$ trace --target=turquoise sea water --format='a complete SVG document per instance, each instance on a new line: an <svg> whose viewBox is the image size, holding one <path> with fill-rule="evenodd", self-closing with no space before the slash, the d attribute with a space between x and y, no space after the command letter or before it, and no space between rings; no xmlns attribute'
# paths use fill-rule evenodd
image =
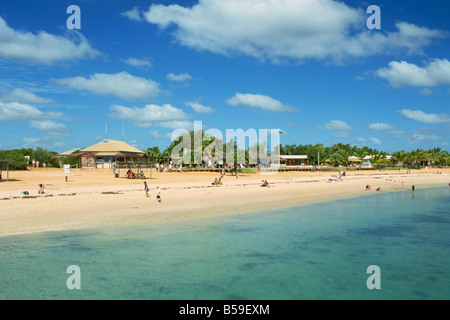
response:
<svg viewBox="0 0 450 320"><path fill-rule="evenodd" d="M225 300L248 299L290 300L311 299L450 299L450 232L450 191L444 188L388 193L372 193L366 196L287 209L216 218L205 221L141 227L109 228L71 232L58 232L0 238L0 299L150 299L160 300L183 299ZM369 265L377 265L380 269L381 289L368 290L366 284L369 275L366 271ZM65 272L70 265L77 265L80 269L81 290L68 290L66 280L72 275Z"/></svg>

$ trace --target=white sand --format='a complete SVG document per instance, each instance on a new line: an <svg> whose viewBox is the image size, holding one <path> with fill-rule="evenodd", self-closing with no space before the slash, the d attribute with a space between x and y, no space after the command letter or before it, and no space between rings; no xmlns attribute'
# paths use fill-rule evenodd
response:
<svg viewBox="0 0 450 320"><path fill-rule="evenodd" d="M49 231L81 229L108 226L122 226L154 224L201 219L218 216L273 209L374 193L377 187L381 187L382 192L401 190L403 180L405 192L411 192L411 185L415 185L417 189L436 186L446 187L450 181L450 169L413 170L410 175L405 171L350 171L341 182L327 182L335 172L300 172L278 173L272 176L265 176L258 174L239 175L239 179L229 175L224 176L222 186L212 186L211 182L220 175L216 173L153 173L152 179L145 179L150 188L150 197L145 197L144 180L130 180L123 177L115 178L111 171L72 170L67 183L62 169L45 169L41 168L27 171L14 171L9 173L10 181L0 182L0 236L24 234ZM44 183L47 194L38 195L39 183ZM262 179L267 179L273 187L265 188L260 186ZM161 204L156 199L156 185L161 188ZM29 190L30 196L21 196L20 191ZM367 184L373 188L369 191L364 191Z"/></svg>

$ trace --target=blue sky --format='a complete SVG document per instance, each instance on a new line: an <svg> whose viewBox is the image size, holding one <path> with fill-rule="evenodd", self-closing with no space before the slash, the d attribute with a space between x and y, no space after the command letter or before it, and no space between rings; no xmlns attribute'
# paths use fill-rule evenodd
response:
<svg viewBox="0 0 450 320"><path fill-rule="evenodd" d="M370 1L295 0L97 1L92 0L54 1L5 0L0 3L0 149L43 147L58 152L90 146L106 137L125 141L141 149L154 146L164 149L171 143L170 135L177 128L192 129L194 121L202 121L203 129L218 128L225 136L226 129L282 129L281 144L323 144L330 146L339 142L371 147L388 152L437 147L450 151L450 23L448 19L449 1ZM70 5L78 5L81 11L81 29L68 30L66 22L71 15L65 12ZM371 5L378 5L381 11L381 29L368 29L366 23L370 15L365 10Z"/></svg>

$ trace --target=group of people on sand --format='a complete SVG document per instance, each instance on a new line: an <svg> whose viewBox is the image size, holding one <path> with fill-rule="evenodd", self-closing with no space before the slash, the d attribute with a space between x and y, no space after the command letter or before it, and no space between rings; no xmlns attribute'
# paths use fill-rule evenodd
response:
<svg viewBox="0 0 450 320"><path fill-rule="evenodd" d="M130 170L132 169L129 169L126 174L127 178L130 179L137 179L135 178L145 179L145 175L143 170L142 169L140 173L135 173ZM113 172L115 173L115 167Z"/></svg>
<svg viewBox="0 0 450 320"><path fill-rule="evenodd" d="M32 162L32 166L33 168L38 167L40 167L40 164L44 169L47 165L44 161L41 165L39 161L35 161L33 158Z"/></svg>
<svg viewBox="0 0 450 320"><path fill-rule="evenodd" d="M332 175L331 178L328 179L328 182L330 182L337 181L335 182L343 181L342 175L336 176L338 175Z"/></svg>
<svg viewBox="0 0 450 320"><path fill-rule="evenodd" d="M225 172L223 168L220 174L219 179L215 178L214 181L210 184L215 185L222 185L223 183L222 184L222 179L225 175Z"/></svg>
<svg viewBox="0 0 450 320"><path fill-rule="evenodd" d="M365 191L366 190L371 190L371 186L370 185L366 185ZM381 187L379 187L375 190L377 191L381 191Z"/></svg>
<svg viewBox="0 0 450 320"><path fill-rule="evenodd" d="M183 172L183 165L181 164L173 164L172 161L168 164L166 164L160 163L162 164L156 163L155 166L156 172L164 172L162 171L170 172L177 171L181 173Z"/></svg>
<svg viewBox="0 0 450 320"><path fill-rule="evenodd" d="M371 190L371 186L370 185L366 185L365 190ZM412 185L411 189L414 193L415 189L415 185ZM404 190L404 182L403 180L401 184L402 186L402 190ZM376 191L381 191L381 187L377 187ZM394 181L394 189L396 185L396 181ZM450 184L449 182L449 186L450 188Z"/></svg>
<svg viewBox="0 0 450 320"><path fill-rule="evenodd" d="M161 191L159 187L160 186L156 186L156 198L161 204ZM144 183L144 189L146 193L146 196L149 197L150 197L150 190L145 180Z"/></svg>
<svg viewBox="0 0 450 320"><path fill-rule="evenodd" d="M39 194L46 194L45 190L44 189L44 184L39 184L38 193ZM28 196L29 194L29 192L25 190L26 191L22 191L21 190L20 195L24 196Z"/></svg>

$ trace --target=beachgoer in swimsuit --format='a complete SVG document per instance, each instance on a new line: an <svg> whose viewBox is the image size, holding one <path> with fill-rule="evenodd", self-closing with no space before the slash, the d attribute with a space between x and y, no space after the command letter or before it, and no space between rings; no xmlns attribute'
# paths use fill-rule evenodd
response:
<svg viewBox="0 0 450 320"><path fill-rule="evenodd" d="M146 193L146 196L149 197L149 188L145 180L144 182L144 189Z"/></svg>
<svg viewBox="0 0 450 320"><path fill-rule="evenodd" d="M159 187L158 186L156 190L157 192L157 196L156 197L159 203L160 201L161 203L161 191Z"/></svg>

